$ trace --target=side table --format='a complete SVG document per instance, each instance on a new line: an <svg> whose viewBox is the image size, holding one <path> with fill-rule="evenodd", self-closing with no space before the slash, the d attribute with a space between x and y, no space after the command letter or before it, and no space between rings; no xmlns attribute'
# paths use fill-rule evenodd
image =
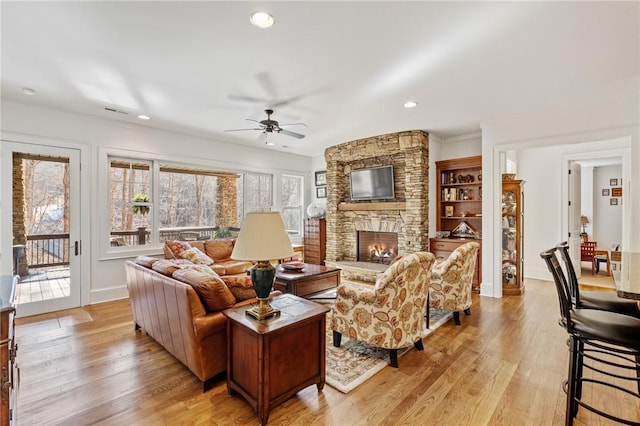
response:
<svg viewBox="0 0 640 426"><path fill-rule="evenodd" d="M227 386L229 394L239 393L252 407L257 413L263 426L267 423L271 409L285 401L302 389L315 383L319 391L323 389L325 380L326 336L326 313L330 310L325 306L290 294L274 297L269 304L281 310L280 316L259 320L246 315L247 306L228 309L222 312L227 318Z"/></svg>

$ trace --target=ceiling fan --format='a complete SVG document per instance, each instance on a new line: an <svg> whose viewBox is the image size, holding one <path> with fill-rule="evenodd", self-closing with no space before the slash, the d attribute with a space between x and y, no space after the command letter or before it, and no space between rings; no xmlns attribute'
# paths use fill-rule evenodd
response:
<svg viewBox="0 0 640 426"><path fill-rule="evenodd" d="M261 130L263 134L274 133L282 134L300 139L306 137L303 134L284 129L283 127L295 126L298 125L307 127L307 124L301 123L279 124L277 120L272 120L271 115L275 112L271 109L266 109L267 119L259 121L248 118L245 120L256 123L258 127L241 129L224 130L226 132L256 130Z"/></svg>

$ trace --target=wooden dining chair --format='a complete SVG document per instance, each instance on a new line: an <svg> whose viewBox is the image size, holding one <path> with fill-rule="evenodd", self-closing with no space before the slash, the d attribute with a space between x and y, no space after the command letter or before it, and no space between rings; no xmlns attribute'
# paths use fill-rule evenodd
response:
<svg viewBox="0 0 640 426"><path fill-rule="evenodd" d="M595 251L597 243L593 241L589 241L581 243L581 262L591 262L592 275L594 275L595 265L596 262L595 257Z"/></svg>

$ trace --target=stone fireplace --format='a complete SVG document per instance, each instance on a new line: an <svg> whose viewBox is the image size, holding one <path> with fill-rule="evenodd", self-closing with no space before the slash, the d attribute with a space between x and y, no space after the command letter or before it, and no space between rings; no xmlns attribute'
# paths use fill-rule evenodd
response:
<svg viewBox="0 0 640 426"><path fill-rule="evenodd" d="M428 192L429 182L428 133L421 131L407 131L358 140L330 147L325 152L327 167L326 238L326 263L336 265L336 262L359 262L363 260L358 247L359 231L366 231L378 233L394 233L397 237L396 248L393 255L402 255L428 250L428 211L429 201ZM395 198L388 200L356 201L350 199L350 170L393 165Z"/></svg>
<svg viewBox="0 0 640 426"><path fill-rule="evenodd" d="M398 252L397 248L398 244L398 234L389 232L358 231L357 235L358 255L357 261L377 263L388 265L396 256Z"/></svg>

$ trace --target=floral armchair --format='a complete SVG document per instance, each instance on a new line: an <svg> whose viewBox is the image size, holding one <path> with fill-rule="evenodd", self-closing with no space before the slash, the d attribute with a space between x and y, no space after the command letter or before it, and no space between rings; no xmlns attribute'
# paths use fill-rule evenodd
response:
<svg viewBox="0 0 640 426"><path fill-rule="evenodd" d="M331 328L333 332L333 345L340 347L342 333L351 339L362 341L372 345L390 350L390 366L398 368L397 349L413 345L419 350L423 350L422 334L425 327L424 314L428 296L431 268L435 259L433 254L426 252L419 252L404 256L376 278L375 285L359 284L351 282L344 282L337 288L337 297L329 315Z"/></svg>
<svg viewBox="0 0 640 426"><path fill-rule="evenodd" d="M447 259L433 266L431 273L431 280L429 294L429 308L452 311L456 325L461 325L459 312L464 311L466 315L470 315L472 281L476 265L478 252L480 245L476 242L470 242L459 246L453 251Z"/></svg>

